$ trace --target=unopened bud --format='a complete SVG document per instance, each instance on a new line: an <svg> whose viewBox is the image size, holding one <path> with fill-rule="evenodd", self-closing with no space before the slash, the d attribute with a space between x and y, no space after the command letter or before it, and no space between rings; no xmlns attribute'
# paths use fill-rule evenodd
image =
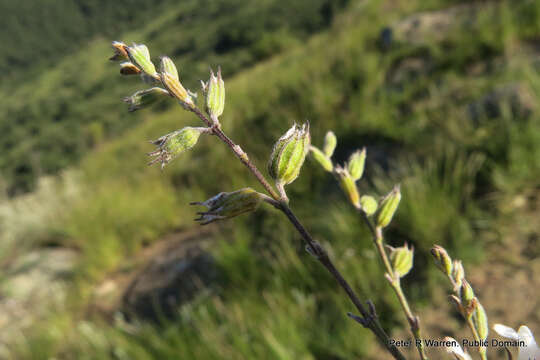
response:
<svg viewBox="0 0 540 360"><path fill-rule="evenodd" d="M431 253L435 260L436 265L446 276L451 276L453 268L452 261L445 249L440 246L436 245L431 249Z"/></svg>
<svg viewBox="0 0 540 360"><path fill-rule="evenodd" d="M268 166L268 170L271 177L278 183L285 185L292 183L298 176L308 151L310 143L309 122L301 126L294 124L292 128L287 131L275 144L272 152Z"/></svg>
<svg viewBox="0 0 540 360"><path fill-rule="evenodd" d="M462 284L460 291L460 295L462 303L466 306L468 307L471 303L475 296L474 292L471 286L468 282L467 280L463 279Z"/></svg>
<svg viewBox="0 0 540 360"><path fill-rule="evenodd" d="M336 169L336 172L339 178L341 187L342 189L348 197L350 202L357 208L361 207L360 206L360 198L356 184L347 170L339 165Z"/></svg>
<svg viewBox="0 0 540 360"><path fill-rule="evenodd" d="M185 109L191 109L195 106L191 97L184 87L182 85L178 79L166 72L161 72L160 76L162 83L172 96L176 98Z"/></svg>
<svg viewBox="0 0 540 360"><path fill-rule="evenodd" d="M406 243L404 246L396 248L391 248L390 257L393 269L395 274L401 278L405 276L409 272L413 266L414 247L409 248Z"/></svg>
<svg viewBox="0 0 540 360"><path fill-rule="evenodd" d="M163 136L156 140L150 142L158 147L157 150L148 154L150 156L154 156L154 159L150 160L149 166L160 161L162 169L168 163L182 153L194 147L199 139L200 134L208 132L208 128L198 127L186 127Z"/></svg>
<svg viewBox="0 0 540 360"><path fill-rule="evenodd" d="M398 207L401 197L400 186L395 186L391 192L385 197L383 199L380 204L376 222L377 226L383 228L389 225Z"/></svg>
<svg viewBox="0 0 540 360"><path fill-rule="evenodd" d="M475 311L473 315L473 323L476 329L481 340L486 340L488 336L489 331L487 314L486 314L485 310L482 305L478 301Z"/></svg>
<svg viewBox="0 0 540 360"><path fill-rule="evenodd" d="M156 103L167 98L170 94L165 90L158 87L154 87L152 88L138 91L129 97L124 98L123 101L129 104L128 111L132 112L151 105Z"/></svg>
<svg viewBox="0 0 540 360"><path fill-rule="evenodd" d="M225 100L225 89L224 82L221 75L221 69L219 68L217 73L217 77L211 70L210 80L205 84L203 90L205 93L205 103L206 111L214 120L221 116L224 110Z"/></svg>
<svg viewBox="0 0 540 360"><path fill-rule="evenodd" d="M191 205L202 205L209 209L205 212L199 212L198 214L200 217L195 220L200 222L202 226L217 220L225 219L234 217L244 213L256 210L262 201L262 195L250 188L245 188L232 192L223 192L204 202L195 202Z"/></svg>
<svg viewBox="0 0 540 360"><path fill-rule="evenodd" d="M141 70L131 62L124 62L120 64L120 74L123 75L137 75L141 73Z"/></svg>
<svg viewBox="0 0 540 360"><path fill-rule="evenodd" d="M331 172L333 171L333 164L331 160L320 150L314 146L310 146L310 150L314 158L326 171Z"/></svg>
<svg viewBox="0 0 540 360"><path fill-rule="evenodd" d="M115 54L108 59L112 61L117 61L121 60L128 59L127 46L122 42L116 41L112 41L112 46Z"/></svg>
<svg viewBox="0 0 540 360"><path fill-rule="evenodd" d="M452 277L453 277L456 289L459 289L462 285L465 275L464 269L461 261L459 260L454 260L453 265L452 273Z"/></svg>
<svg viewBox="0 0 540 360"><path fill-rule="evenodd" d="M170 58L166 56L162 56L160 59L160 71L161 73L165 73L169 75L178 81L179 79L178 71L174 63Z"/></svg>
<svg viewBox="0 0 540 360"><path fill-rule="evenodd" d="M366 155L366 149L364 148L360 151L356 151L351 155L347 164L347 168L352 177L354 181L358 181L362 176L364 171Z"/></svg>
<svg viewBox="0 0 540 360"><path fill-rule="evenodd" d="M378 205L376 199L373 197L368 195L365 195L361 196L360 201L361 208L364 212L366 215L370 216L374 214L377 210Z"/></svg>
<svg viewBox="0 0 540 360"><path fill-rule="evenodd" d="M143 72L152 77L157 77L157 73L155 67L150 58L149 50L145 45L141 44L133 44L133 46L126 48L130 61L142 70Z"/></svg>
<svg viewBox="0 0 540 360"><path fill-rule="evenodd" d="M329 158L332 157L333 154L336 147L337 141L337 139L335 135L332 131L328 131L326 134L324 141L323 151L325 155Z"/></svg>

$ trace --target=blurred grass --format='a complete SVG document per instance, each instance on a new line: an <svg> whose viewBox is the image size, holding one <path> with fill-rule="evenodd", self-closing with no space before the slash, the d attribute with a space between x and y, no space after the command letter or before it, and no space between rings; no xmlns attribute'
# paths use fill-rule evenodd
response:
<svg viewBox="0 0 540 360"><path fill-rule="evenodd" d="M429 304L429 295L435 272L427 253L435 242L467 261L481 261L482 250L496 224L499 197L539 186L540 118L537 111L527 115L512 111L512 99L500 98L501 114L494 117L482 111L474 118L469 109L487 93L510 84L519 84L537 104L540 88L539 67L526 52L539 35L540 5L533 1L482 3L475 21L460 26L441 39L426 39L414 43L397 38L387 50L380 50L380 29L418 10L436 9L456 3L436 0L391 6L386 2L352 2L328 30L303 43L296 42L286 45L283 53L226 79L227 103L222 125L263 170L273 142L295 121L310 120L314 144L320 144L326 131L332 128L338 137L337 161L342 161L355 149L365 145L368 149L367 175L360 188L366 193L383 196L397 181L402 184L403 200L388 237L391 244L412 243L416 248L415 271L403 281L415 304ZM102 142L78 164L78 197L58 210L53 206L54 192L39 205L54 218L48 229L37 228L35 241L53 236L62 245L80 249L80 260L66 316L53 316L28 333L15 358L63 358L160 359L164 358L239 359L341 359L364 356L373 339L369 333L343 315L352 308L328 275L305 253L291 227L272 208L218 225L224 236L211 248L221 274L217 289L180 308L177 317L159 324L114 322L113 326L99 319L77 320L93 285L124 264L142 248L170 231L192 228L194 212L186 203L208 198L216 193L255 183L231 154L212 137L202 137L195 150L169 164L163 172L145 165L144 153L152 149L145 141L181 127L196 124L196 118L176 107L167 107L156 112L140 112L139 123L112 140ZM305 164L300 178L288 188L294 210L318 239L322 241L355 288L374 301L386 328L403 327L403 319L395 314L398 305L385 281L365 229L345 202L334 180L310 161ZM107 86L97 86L96 102L80 99L81 112L105 102L112 104L125 93L119 82L126 82L136 90L135 80L118 78L115 67L98 65L107 57L104 45L97 44L65 60L65 65L44 75L33 95L49 92L45 85L55 83L54 77L73 73L82 60L89 71L81 75L87 82L107 80ZM126 37L150 39L149 49L173 41L171 33L161 31L168 21L160 19L141 32ZM420 59L422 67L411 75L402 69L409 60ZM112 123L118 119L122 104L102 115ZM206 68L213 59L193 63L178 62L179 66ZM195 80L189 79L186 86L195 88ZM513 56L517 48L524 56Z"/></svg>

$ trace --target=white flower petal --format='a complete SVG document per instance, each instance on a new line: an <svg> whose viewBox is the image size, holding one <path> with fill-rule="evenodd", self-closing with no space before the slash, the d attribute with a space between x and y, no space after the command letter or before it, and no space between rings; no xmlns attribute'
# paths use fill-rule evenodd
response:
<svg viewBox="0 0 540 360"><path fill-rule="evenodd" d="M494 324L493 328L499 335L513 340L519 340L520 337L517 332L513 329L507 326L500 324Z"/></svg>
<svg viewBox="0 0 540 360"><path fill-rule="evenodd" d="M519 336L519 340L523 340L527 347L520 347L519 355L518 356L518 360L540 359L540 349L537 345L534 338L533 334L527 326L521 326L518 331Z"/></svg>
<svg viewBox="0 0 540 360"><path fill-rule="evenodd" d="M472 360L472 358L466 353L463 350L459 344L456 340L450 337L445 337L444 340L453 342L456 344L453 346L448 347L447 346L446 351L455 355L460 358L458 359L465 360Z"/></svg>

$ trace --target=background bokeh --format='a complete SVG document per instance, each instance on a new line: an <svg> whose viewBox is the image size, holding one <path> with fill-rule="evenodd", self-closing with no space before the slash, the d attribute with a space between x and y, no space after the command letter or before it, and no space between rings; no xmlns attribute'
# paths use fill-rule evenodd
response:
<svg viewBox="0 0 540 360"><path fill-rule="evenodd" d="M354 309L330 276L304 251L299 237L284 217L272 208L201 228L194 220L196 210L188 202L205 200L219 192L250 186L262 190L225 146L212 137L202 137L196 147L164 168L146 166L149 141L184 126L199 126L198 120L171 101L130 114L121 99L145 87L137 78L119 76L117 64L109 61L112 39L147 44L154 59L166 53L176 62L183 85L196 92L209 69L221 66L228 91L222 126L263 171L274 141L295 122L310 121L313 144L321 146L325 132L332 129L339 139L335 160L342 163L355 149L367 146L367 165L360 192L380 197L400 182L404 198L386 237L392 245L414 244L415 268L402 282L429 339L471 337L449 300L450 286L433 264L428 251L434 243L446 247L452 257L463 260L466 275L489 315L490 324L502 323L516 328L525 323L540 337L540 2L533 0L494 1L410 0L274 0L254 1L230 0L60 0L0 0L3 21L0 36L0 247L0 359L387 359L372 334L344 315ZM287 188L292 207L363 298L374 301L384 327L397 339L410 338L398 303L386 282L368 233L331 176L313 161L306 161L299 179ZM428 349L433 360L447 357L442 348ZM489 349L490 358L503 358L502 349ZM404 350L415 359L414 349Z"/></svg>

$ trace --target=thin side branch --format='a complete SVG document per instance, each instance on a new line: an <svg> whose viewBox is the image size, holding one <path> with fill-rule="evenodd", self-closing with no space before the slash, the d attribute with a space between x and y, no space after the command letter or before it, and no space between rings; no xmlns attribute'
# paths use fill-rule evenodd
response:
<svg viewBox="0 0 540 360"><path fill-rule="evenodd" d="M421 360L429 360L425 352L425 347L422 338L419 325L419 318L415 315L412 312L406 297L400 285L400 278L395 274L383 244L383 238L382 229L379 227L374 227L372 223L363 210L359 209L359 211L363 219L370 231L376 248L387 273L387 278L398 299L405 314L410 327L411 332L415 339L415 341L419 355Z"/></svg>

